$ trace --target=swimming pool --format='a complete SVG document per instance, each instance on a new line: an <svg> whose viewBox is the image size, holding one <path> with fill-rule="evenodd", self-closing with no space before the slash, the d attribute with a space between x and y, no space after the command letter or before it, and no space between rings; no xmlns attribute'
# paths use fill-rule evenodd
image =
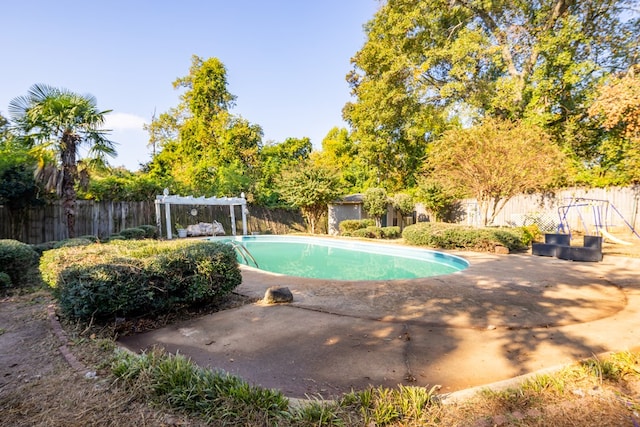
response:
<svg viewBox="0 0 640 427"><path fill-rule="evenodd" d="M266 271L285 275L312 278L339 280L390 280L420 278L454 273L466 269L470 264L462 258L436 251L397 245L350 241L337 239L279 235L277 236L233 236L215 240L234 242L240 263Z"/></svg>

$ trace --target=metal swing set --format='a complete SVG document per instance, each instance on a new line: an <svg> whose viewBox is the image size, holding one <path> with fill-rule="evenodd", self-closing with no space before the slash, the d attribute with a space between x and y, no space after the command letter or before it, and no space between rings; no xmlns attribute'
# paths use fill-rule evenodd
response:
<svg viewBox="0 0 640 427"><path fill-rule="evenodd" d="M603 199L579 198L570 198L569 204L559 207L558 212L560 220L557 228L559 233L565 233L571 236L571 230L568 217L571 211L576 211L578 215L580 222L584 226L585 235L591 235L587 224L583 215L583 210L591 208L593 219L593 235L600 236L618 244L631 245L632 243L619 239L610 233L609 227L616 225L607 222L607 220L612 220L613 216L616 216L631 230L632 234L640 239L640 235L631 223L625 219L621 212L609 200Z"/></svg>

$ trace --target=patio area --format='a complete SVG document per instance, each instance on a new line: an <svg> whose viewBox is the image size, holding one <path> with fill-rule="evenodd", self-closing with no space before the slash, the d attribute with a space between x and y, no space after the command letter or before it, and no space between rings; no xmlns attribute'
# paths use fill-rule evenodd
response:
<svg viewBox="0 0 640 427"><path fill-rule="evenodd" d="M581 263L524 254L503 255L452 251L471 262L469 269L450 275L421 279L375 282L346 282L278 276L243 266L243 282L236 292L255 298L262 298L269 287L284 286L291 290L295 299L289 304L265 305L260 302L190 320L151 332L122 338L119 343L135 352L158 344L171 352L180 352L201 365L230 372L260 386L282 390L289 397L321 396L327 398L371 385L393 387L399 384L422 386L441 385L440 393L450 393L512 379L521 375L556 367L606 352L632 349L640 345L640 259L605 255L603 262Z"/></svg>

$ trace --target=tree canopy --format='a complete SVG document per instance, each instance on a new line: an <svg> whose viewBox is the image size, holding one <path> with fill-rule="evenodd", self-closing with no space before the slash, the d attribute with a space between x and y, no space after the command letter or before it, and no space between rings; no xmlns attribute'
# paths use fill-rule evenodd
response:
<svg viewBox="0 0 640 427"><path fill-rule="evenodd" d="M513 2L469 0L388 0L365 27L367 41L351 60L355 68L347 77L356 100L346 105L342 113L353 128L353 137L360 153L375 170L379 181L384 187L411 186L427 145L449 127L470 123L485 116L538 123L583 166L598 160L598 144L603 140L585 114L589 99L602 77L610 73L626 69L639 58L640 27L633 0L597 0L586 2L563 0Z"/></svg>
<svg viewBox="0 0 640 427"><path fill-rule="evenodd" d="M600 121L604 129L608 131L601 146L600 152L602 160L600 164L600 174L616 175L612 178L634 183L640 183L640 65L631 68L626 74L614 77L600 87L596 98L589 108L589 114Z"/></svg>
<svg viewBox="0 0 640 427"><path fill-rule="evenodd" d="M172 83L175 89L184 89L178 106L162 114L147 127L150 134L150 144L161 149L149 164L149 171L159 177L170 174L176 182L176 192L187 188L199 194L210 196L218 196L234 194L250 190L251 179L257 166L259 148L262 142L262 131L261 127L231 113L236 97L228 91L227 72L223 63L217 58L203 59L194 55L188 75L177 79Z"/></svg>
<svg viewBox="0 0 640 427"><path fill-rule="evenodd" d="M365 191L363 198L363 208L369 215L375 218L377 226L381 226L381 217L386 214L390 200L384 188L372 187Z"/></svg>
<svg viewBox="0 0 640 427"><path fill-rule="evenodd" d="M639 92L640 22L637 0L595 0L581 3L574 0L521 1L449 0L386 0L365 27L366 42L352 57L353 70L346 76L353 98L341 111L350 128L332 128L326 135L319 151L306 137L264 142L261 126L231 112L237 100L228 88L227 69L218 58L192 57L188 73L172 82L180 92L178 105L157 115L147 127L154 158L137 174L114 169L98 175L80 195L96 199L121 198L138 201L168 186L174 193L221 196L245 193L251 204L300 207L314 230L327 202L322 197L376 191L386 194L397 194L396 210L410 211L410 194L440 220L456 215L458 198L476 195L483 209L483 221L489 223L505 201L518 191L532 191L547 185L626 185L640 182ZM16 99L11 111L19 140L0 115L0 139L21 141L41 150L21 153L53 160L39 173L53 186L62 183L60 171L66 170L65 199L70 200L69 182L82 182L84 162L76 161L75 149L88 142L95 154L113 154L113 147L99 126L104 113L95 109L95 99L36 84L27 96ZM28 169L13 170L5 182L26 177ZM54 130L59 123L66 123L72 131ZM53 168L50 164L75 166Z"/></svg>
<svg viewBox="0 0 640 427"><path fill-rule="evenodd" d="M563 163L563 154L543 129L537 125L487 118L481 125L466 129L458 129L447 131L430 149L427 165L429 174L434 180L452 191L476 198L480 212L482 225L491 224L506 202L518 194L544 189L559 179Z"/></svg>
<svg viewBox="0 0 640 427"><path fill-rule="evenodd" d="M311 233L316 233L320 219L327 211L327 204L332 201L341 193L338 187L338 180L333 170L307 162L301 168L284 171L277 181L278 188L283 198L292 206L299 208L309 225Z"/></svg>
<svg viewBox="0 0 640 427"><path fill-rule="evenodd" d="M27 95L15 98L9 103L9 111L19 132L19 138L31 146L41 146L47 152L55 156L55 165L61 173L60 187L69 237L75 237L75 214L76 194L75 185L81 176L78 169L78 153L81 146L86 146L88 154L84 164L94 162L100 165L105 165L107 156L114 156L116 152L113 143L107 137L108 131L103 129L106 114L111 111L102 111L98 109L95 97L88 95L80 95L70 91L49 86L37 84L31 87Z"/></svg>

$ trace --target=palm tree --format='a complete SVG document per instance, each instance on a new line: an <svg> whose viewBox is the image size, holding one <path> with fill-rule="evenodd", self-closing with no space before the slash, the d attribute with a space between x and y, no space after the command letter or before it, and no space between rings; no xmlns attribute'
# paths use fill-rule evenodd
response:
<svg viewBox="0 0 640 427"><path fill-rule="evenodd" d="M9 103L9 112L21 137L32 147L38 146L54 153L56 165L62 178L57 191L62 200L69 237L75 237L75 217L76 197L75 184L79 177L78 168L79 147L85 145L88 151L87 158L100 164L106 164L106 156L115 156L114 143L106 138L107 130L102 129L106 114L112 110L98 111L95 97L88 95L80 95L67 90L40 84L35 84L29 90L28 95L15 98Z"/></svg>

